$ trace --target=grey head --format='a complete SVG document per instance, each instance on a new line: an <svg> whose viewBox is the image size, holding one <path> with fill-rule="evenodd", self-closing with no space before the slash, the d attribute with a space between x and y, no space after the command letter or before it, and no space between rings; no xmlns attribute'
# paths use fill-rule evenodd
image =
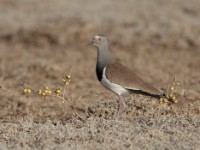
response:
<svg viewBox="0 0 200 150"><path fill-rule="evenodd" d="M99 82L102 78L103 70L106 66L112 62L111 54L110 52L109 45L109 41L107 37L105 35L101 34L97 34L95 35L94 35L90 43L88 44L95 46L97 49L98 50L97 54L97 58L96 71Z"/></svg>
<svg viewBox="0 0 200 150"><path fill-rule="evenodd" d="M105 48L109 46L108 39L105 35L101 34L97 34L93 36L91 42L89 44L94 46L99 49Z"/></svg>

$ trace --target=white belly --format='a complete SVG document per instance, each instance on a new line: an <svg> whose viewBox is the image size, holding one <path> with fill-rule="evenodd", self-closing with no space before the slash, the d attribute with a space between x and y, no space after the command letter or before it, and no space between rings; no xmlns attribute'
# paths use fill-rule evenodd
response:
<svg viewBox="0 0 200 150"><path fill-rule="evenodd" d="M128 92L128 90L127 90L123 87L121 85L115 84L111 82L106 78L105 73L105 69L107 68L104 68L103 73L103 75L101 81L100 81L102 85L113 92L118 95L120 95L124 94Z"/></svg>

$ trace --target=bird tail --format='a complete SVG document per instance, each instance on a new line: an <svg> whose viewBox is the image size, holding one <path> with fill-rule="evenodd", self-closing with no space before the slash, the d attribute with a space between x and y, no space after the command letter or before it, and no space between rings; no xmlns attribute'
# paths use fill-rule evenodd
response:
<svg viewBox="0 0 200 150"><path fill-rule="evenodd" d="M132 93L139 94L152 97L159 99L161 98L165 98L166 96L166 94L165 93L159 94L154 94L143 91L139 90L128 90Z"/></svg>

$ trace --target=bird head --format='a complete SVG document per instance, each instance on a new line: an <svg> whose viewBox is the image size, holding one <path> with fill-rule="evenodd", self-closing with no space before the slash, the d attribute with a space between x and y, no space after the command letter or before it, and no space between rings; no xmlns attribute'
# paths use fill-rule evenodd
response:
<svg viewBox="0 0 200 150"><path fill-rule="evenodd" d="M92 39L88 44L96 47L99 48L104 45L107 44L108 44L108 40L107 37L101 34L98 34L94 35Z"/></svg>

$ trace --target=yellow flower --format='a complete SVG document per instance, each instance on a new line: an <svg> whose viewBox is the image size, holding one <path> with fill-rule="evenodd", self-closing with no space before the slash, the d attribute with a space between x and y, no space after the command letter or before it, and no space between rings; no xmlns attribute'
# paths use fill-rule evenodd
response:
<svg viewBox="0 0 200 150"><path fill-rule="evenodd" d="M49 90L45 89L44 91L45 95L46 93L47 95Z"/></svg>
<svg viewBox="0 0 200 150"><path fill-rule="evenodd" d="M48 93L46 94L51 95L52 91L51 93L51 90L48 90Z"/></svg>
<svg viewBox="0 0 200 150"><path fill-rule="evenodd" d="M41 95L42 95L42 90L38 90L38 94Z"/></svg>
<svg viewBox="0 0 200 150"><path fill-rule="evenodd" d="M29 95L31 93L31 89L28 89L27 92Z"/></svg>
<svg viewBox="0 0 200 150"><path fill-rule="evenodd" d="M24 88L23 91L24 94L30 94L31 93L31 89Z"/></svg>
<svg viewBox="0 0 200 150"><path fill-rule="evenodd" d="M56 95L61 95L61 90L60 89L56 89L55 91Z"/></svg>
<svg viewBox="0 0 200 150"><path fill-rule="evenodd" d="M176 100L176 97L174 96L172 96L172 100Z"/></svg>
<svg viewBox="0 0 200 150"><path fill-rule="evenodd" d="M28 90L29 89L24 88L26 89L23 89L23 93L26 94Z"/></svg>
<svg viewBox="0 0 200 150"><path fill-rule="evenodd" d="M166 98L169 99L170 97L171 96L167 95Z"/></svg>
<svg viewBox="0 0 200 150"><path fill-rule="evenodd" d="M67 79L63 79L64 84L67 85L68 85L68 84L70 80L69 79L65 80Z"/></svg>
<svg viewBox="0 0 200 150"><path fill-rule="evenodd" d="M70 75L66 75L66 79L70 79L72 77Z"/></svg>
<svg viewBox="0 0 200 150"><path fill-rule="evenodd" d="M170 89L172 91L175 89L174 86L171 86Z"/></svg>
<svg viewBox="0 0 200 150"><path fill-rule="evenodd" d="M44 93L43 91L41 95L45 97L46 95L45 91Z"/></svg>
<svg viewBox="0 0 200 150"><path fill-rule="evenodd" d="M163 98L160 98L159 103L162 104L163 102Z"/></svg>
<svg viewBox="0 0 200 150"><path fill-rule="evenodd" d="M164 102L167 103L169 102L168 99L164 99Z"/></svg>

